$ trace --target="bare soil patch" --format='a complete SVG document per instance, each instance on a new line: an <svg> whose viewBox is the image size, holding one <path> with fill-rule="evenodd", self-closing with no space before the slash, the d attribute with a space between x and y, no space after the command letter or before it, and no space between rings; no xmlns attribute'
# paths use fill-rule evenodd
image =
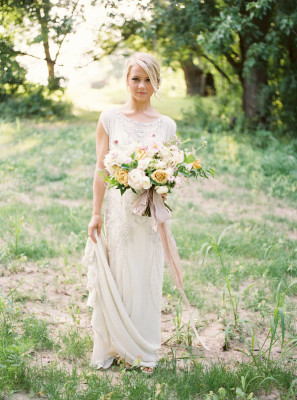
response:
<svg viewBox="0 0 297 400"><path fill-rule="evenodd" d="M25 261L19 267L19 272L13 273L6 269L0 277L0 285L5 294L22 282L18 290L20 298L25 297L17 303L25 315L34 315L38 318L46 320L49 324L50 335L55 338L62 332L66 333L71 326L78 326L83 334L87 333L92 336L91 319L91 310L86 306L87 290L86 292L87 274L86 268L77 269L77 257L69 257L69 266L65 266L62 259L51 259L50 266L46 269L39 267L36 263ZM204 184L190 183L182 192L183 201L190 201L197 205L207 214L216 212L228 216L233 222L243 218L260 218L268 211L277 217L284 217L290 220L297 220L296 210L283 204L277 203L263 194L255 196L254 202L250 202L251 194L247 189L232 187L215 179L211 179ZM202 339L211 350L207 352L195 338L191 352L196 358L208 364L219 361L232 364L236 361L240 362L245 358L240 351L245 344L237 340L229 340L229 351L225 350L225 325L217 314L213 312L203 314L204 326L198 331ZM174 309L166 296L163 300L162 323L162 345L160 349L160 357L171 356L173 349L177 357L183 357L189 355L189 351L184 343L177 343L174 320L175 316ZM45 364L49 364L58 360L70 368L72 363L51 351L41 351L34 354L35 359L31 364L36 364L41 361ZM60 200L54 200L68 206L80 206L81 201ZM119 374L118 369L110 369L106 371L98 371L99 375L104 373L111 374L115 380ZM211 193L222 193L222 198L218 196L210 197L205 201L204 191ZM79 323L73 319L73 306L79 309ZM23 194L20 200L27 204L32 200L29 195ZM185 325L189 321L189 317L184 309L182 319ZM287 232L288 237L296 240L296 230ZM260 340L264 340L264 330L259 327L258 336ZM28 399L31 397L19 397L17 393L12 400ZM34 202L39 205L44 200L40 197L35 198ZM255 318L245 310L241 309L240 313L246 312L245 317ZM274 399L273 393L266 397L264 393L262 399ZM232 193L230 202L226 197L226 193ZM85 359L79 368L86 368ZM197 310L193 309L194 317L198 318ZM274 356L278 356L277 349L273 349ZM88 360L91 356L91 351L85 356ZM213 292L209 295L216 297L217 293ZM239 197L241 201L235 201ZM54 264L56 268L51 268Z"/></svg>

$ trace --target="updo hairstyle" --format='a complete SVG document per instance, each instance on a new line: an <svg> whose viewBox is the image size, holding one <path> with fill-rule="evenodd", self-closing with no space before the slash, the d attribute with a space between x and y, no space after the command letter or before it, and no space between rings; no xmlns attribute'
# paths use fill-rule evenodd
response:
<svg viewBox="0 0 297 400"><path fill-rule="evenodd" d="M138 52L130 56L126 63L125 68L124 75L126 82L126 86L128 83L128 77L132 66L136 64L136 63L145 70L152 84L155 94L158 90L161 82L160 69L160 65L158 61L155 57L150 54L142 52Z"/></svg>

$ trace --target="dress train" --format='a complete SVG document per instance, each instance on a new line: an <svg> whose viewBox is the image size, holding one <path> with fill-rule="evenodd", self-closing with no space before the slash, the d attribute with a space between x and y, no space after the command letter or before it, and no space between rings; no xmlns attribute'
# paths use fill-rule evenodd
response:
<svg viewBox="0 0 297 400"><path fill-rule="evenodd" d="M98 368L107 368L112 364L114 357L118 355L131 364L137 359L139 359L139 365L153 367L157 364L158 358L158 347L147 342L140 334L131 320L121 298L119 291L109 266L108 262L106 244L104 235L102 231L99 237L95 229L94 235L97 241L95 244L89 236L87 241L83 263L88 266L87 287L89 294L87 305L93 308L91 324L94 332L94 347L90 365Z"/></svg>

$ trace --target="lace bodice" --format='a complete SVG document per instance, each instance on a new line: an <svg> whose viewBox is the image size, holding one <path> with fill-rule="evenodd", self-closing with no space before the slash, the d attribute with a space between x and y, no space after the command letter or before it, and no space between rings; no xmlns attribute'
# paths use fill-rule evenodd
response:
<svg viewBox="0 0 297 400"><path fill-rule="evenodd" d="M104 128L109 137L109 149L111 150L115 146L124 147L136 141L143 143L145 143L153 137L162 142L168 141L171 137L175 137L176 133L176 124L174 120L167 116L163 115L151 123L143 123L127 117L117 108L113 108L111 109L105 110L101 113L100 118Z"/></svg>

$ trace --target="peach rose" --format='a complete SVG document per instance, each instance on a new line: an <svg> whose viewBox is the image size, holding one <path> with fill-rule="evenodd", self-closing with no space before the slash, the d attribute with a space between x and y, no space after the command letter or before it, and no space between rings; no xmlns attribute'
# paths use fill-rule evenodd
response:
<svg viewBox="0 0 297 400"><path fill-rule="evenodd" d="M114 174L115 175L115 179L121 184L125 185L123 186L128 186L128 171L119 167L120 168L117 168Z"/></svg>
<svg viewBox="0 0 297 400"><path fill-rule="evenodd" d="M139 160L140 160L146 157L147 155L144 149L137 149L136 152L136 159Z"/></svg>
<svg viewBox="0 0 297 400"><path fill-rule="evenodd" d="M117 172L120 168L118 165L114 165L111 167L111 171L114 176L115 176Z"/></svg>
<svg viewBox="0 0 297 400"><path fill-rule="evenodd" d="M168 172L164 170L161 169L157 169L152 175L152 179L161 184L163 184L167 182L168 178Z"/></svg>
<svg viewBox="0 0 297 400"><path fill-rule="evenodd" d="M201 166L200 161L201 160L197 159L193 162L192 167L195 169L201 169Z"/></svg>

